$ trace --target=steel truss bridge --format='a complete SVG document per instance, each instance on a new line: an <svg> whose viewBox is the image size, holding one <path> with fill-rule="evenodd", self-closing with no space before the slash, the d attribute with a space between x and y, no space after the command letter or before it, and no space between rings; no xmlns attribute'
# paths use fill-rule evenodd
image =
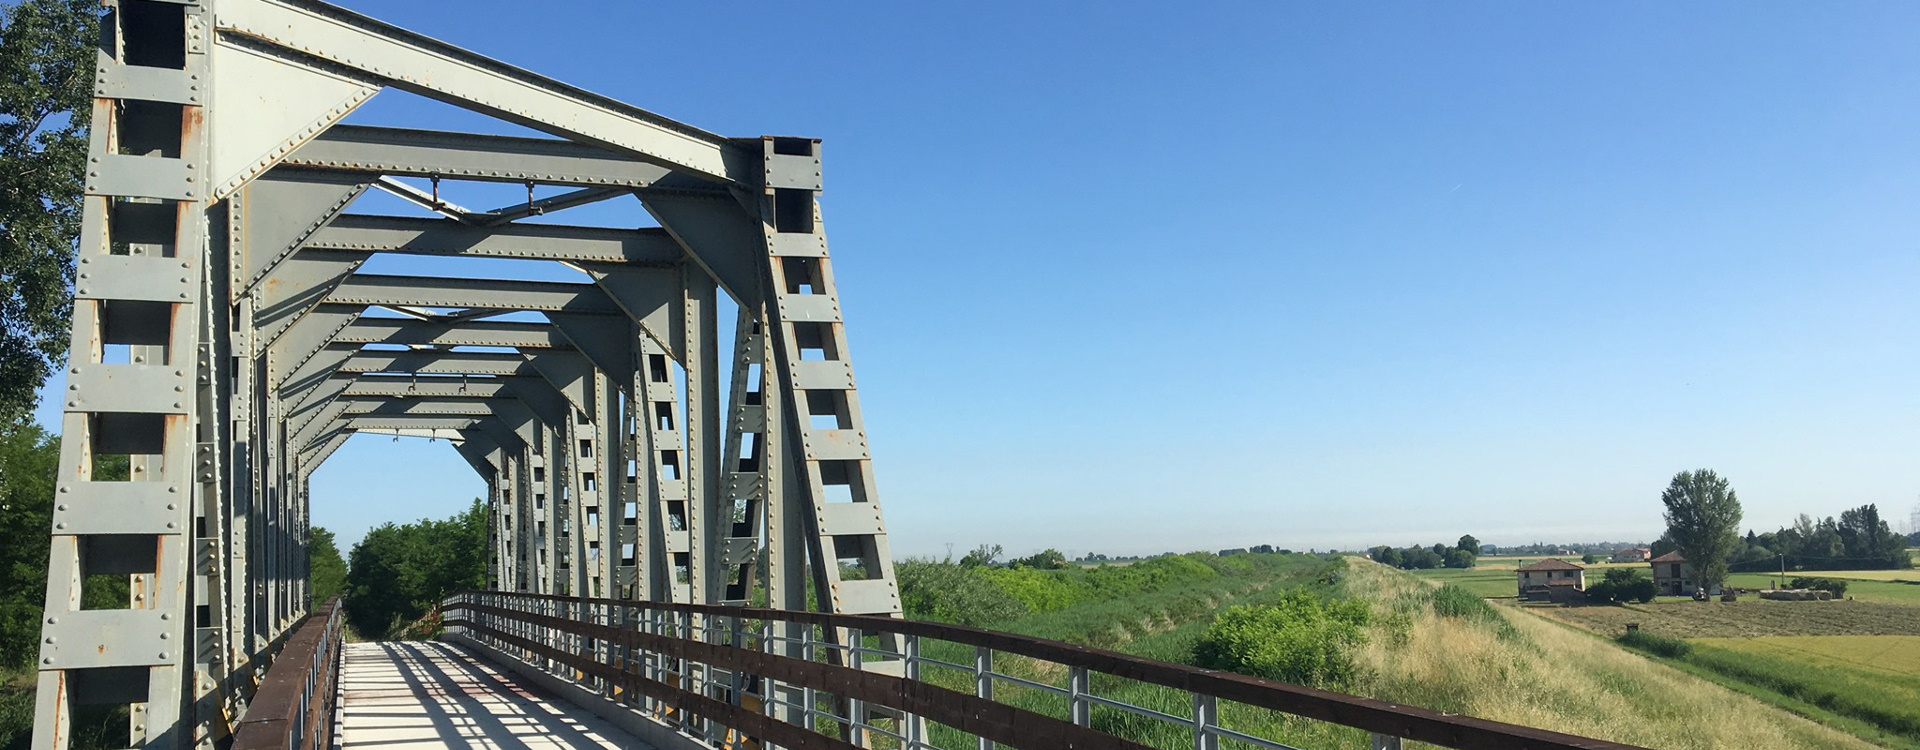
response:
<svg viewBox="0 0 1920 750"><path fill-rule="evenodd" d="M315 0L105 0L79 251L33 741L36 750L68 750L79 714L98 706L128 706L127 746L161 750L353 746L354 675L388 663L415 710L438 710L450 695L544 696L533 703L604 716L634 741L661 747L921 747L940 746L1147 747L1107 732L1143 721L1175 727L1179 745L1280 747L1230 728L1242 711L1278 711L1349 726L1381 748L1407 737L1454 747L1601 748L1616 745L999 633L903 620L818 198L822 185L819 141L793 137L725 138ZM340 644L337 609L307 606L308 479L353 433L445 438L486 481L490 514L489 591L460 594L444 604L449 643L397 649ZM339 124L383 88L409 92L547 133L540 139ZM360 270L378 254L547 261L584 273L585 282L381 275ZM464 209L439 194L441 181L525 185L527 201L490 210ZM631 228L573 226L525 219L637 197ZM132 581L127 608L83 609L83 590L101 575ZM438 219L348 212L370 189L419 204ZM1120 683L1146 683L1178 696L1169 705L1132 705L1101 695ZM1053 664L1046 681L1006 664ZM427 745L482 742L456 730Z"/></svg>

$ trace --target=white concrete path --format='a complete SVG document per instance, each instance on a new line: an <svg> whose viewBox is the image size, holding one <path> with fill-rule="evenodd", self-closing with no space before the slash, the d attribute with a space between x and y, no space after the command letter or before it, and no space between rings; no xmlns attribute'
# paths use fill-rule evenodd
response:
<svg viewBox="0 0 1920 750"><path fill-rule="evenodd" d="M649 750L651 746L586 711L545 693L457 647L435 642L347 643L342 666L338 746L343 750Z"/></svg>

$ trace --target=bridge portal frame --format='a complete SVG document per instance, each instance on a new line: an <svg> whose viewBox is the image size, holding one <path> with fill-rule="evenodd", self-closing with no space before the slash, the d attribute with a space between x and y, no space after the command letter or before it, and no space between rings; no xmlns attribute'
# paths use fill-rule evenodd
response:
<svg viewBox="0 0 1920 750"><path fill-rule="evenodd" d="M809 138L725 138L315 0L106 0L86 180L36 709L35 750L66 750L80 705L128 705L130 746L214 748L231 735L289 630L307 613L308 478L354 432L446 439L488 482L492 585L496 590L700 604L744 604L762 587L772 608L897 617L900 606L821 213L820 142ZM418 94L557 136L545 139L338 125L340 120L384 88ZM557 261L584 272L590 284L365 274L359 268L378 253ZM517 221L631 194L657 226L615 230ZM528 201L484 212L465 209L438 195L442 179L526 183ZM425 206L440 219L354 215L346 209L372 189ZM133 585L126 609L84 609L88 582L124 574ZM732 352L719 351L722 295L736 308ZM430 178L427 191L397 178Z"/></svg>

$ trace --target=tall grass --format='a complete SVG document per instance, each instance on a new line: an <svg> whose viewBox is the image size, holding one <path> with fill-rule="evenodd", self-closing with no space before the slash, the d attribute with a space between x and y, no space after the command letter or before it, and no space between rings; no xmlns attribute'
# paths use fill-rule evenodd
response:
<svg viewBox="0 0 1920 750"><path fill-rule="evenodd" d="M1472 616L1446 616L1441 611L1455 611L1455 597L1409 575L1371 562L1353 560L1344 587L1349 595L1373 600L1380 609L1403 617L1403 638L1374 638L1356 657L1369 674L1353 691L1368 697L1643 746L1679 750L1718 748L1872 748L1869 743L1621 649L1604 639L1557 624L1509 606L1489 608L1513 633L1503 636L1500 624ZM1391 627L1387 616L1378 627Z"/></svg>

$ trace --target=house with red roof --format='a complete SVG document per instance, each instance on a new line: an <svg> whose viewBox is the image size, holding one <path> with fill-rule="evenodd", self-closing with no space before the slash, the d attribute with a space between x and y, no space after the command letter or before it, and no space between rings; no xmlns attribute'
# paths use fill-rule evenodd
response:
<svg viewBox="0 0 1920 750"><path fill-rule="evenodd" d="M1519 598L1531 601L1551 601L1563 603L1574 603L1585 597L1584 567L1555 558L1550 558L1515 569Z"/></svg>
<svg viewBox="0 0 1920 750"><path fill-rule="evenodd" d="M1652 571L1658 593L1662 595L1675 596L1694 596L1699 587L1697 573L1694 567L1676 550L1650 560ZM1719 587L1715 586L1707 593L1717 596Z"/></svg>

